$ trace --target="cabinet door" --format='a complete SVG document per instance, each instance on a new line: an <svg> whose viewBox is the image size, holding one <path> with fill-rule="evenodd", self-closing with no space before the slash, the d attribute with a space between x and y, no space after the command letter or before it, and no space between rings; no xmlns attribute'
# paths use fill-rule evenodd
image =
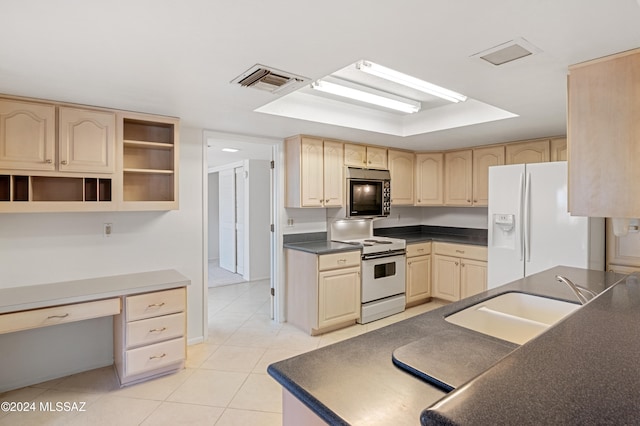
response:
<svg viewBox="0 0 640 426"><path fill-rule="evenodd" d="M429 298L431 295L431 256L427 255L408 258L407 261L407 277L406 300L407 304Z"/></svg>
<svg viewBox="0 0 640 426"><path fill-rule="evenodd" d="M346 321L359 319L360 313L360 267L321 271L318 276L318 327L320 329L343 323Z"/></svg>
<svg viewBox="0 0 640 426"><path fill-rule="evenodd" d="M392 205L414 205L414 154L409 152L402 151L388 150L388 161L391 180L391 201Z"/></svg>
<svg viewBox="0 0 640 426"><path fill-rule="evenodd" d="M506 164L520 164L546 162L550 161L550 147L549 140L541 140L537 141L532 141L509 144L506 145Z"/></svg>
<svg viewBox="0 0 640 426"><path fill-rule="evenodd" d="M365 145L351 144L344 144L344 165L349 166L363 168L367 167L367 153Z"/></svg>
<svg viewBox="0 0 640 426"><path fill-rule="evenodd" d="M387 169L387 149L378 147L367 147L366 149L367 167L377 169Z"/></svg>
<svg viewBox="0 0 640 426"><path fill-rule="evenodd" d="M434 297L450 301L458 301L460 298L460 259L447 256L433 255L433 295Z"/></svg>
<svg viewBox="0 0 640 426"><path fill-rule="evenodd" d="M416 205L443 205L443 173L444 157L442 153L426 153L424 154L417 154L416 159Z"/></svg>
<svg viewBox="0 0 640 426"><path fill-rule="evenodd" d="M324 182L323 169L323 157L324 149L322 140L310 138L303 138L301 144L301 203L303 207L320 207L324 206L324 191L323 186Z"/></svg>
<svg viewBox="0 0 640 426"><path fill-rule="evenodd" d="M567 138L557 138L551 140L550 143L551 154L550 161L567 161Z"/></svg>
<svg viewBox="0 0 640 426"><path fill-rule="evenodd" d="M445 205L460 206L470 206L472 203L472 150L457 151L445 153L445 178L444 201Z"/></svg>
<svg viewBox="0 0 640 426"><path fill-rule="evenodd" d="M640 179L640 169L638 165L640 133L640 87L638 78L640 67L640 48L630 51L570 67L569 71L568 100L568 143L572 147L569 151L569 209L572 215L599 217L620 217L635 218L640 217L640 200L634 187Z"/></svg>
<svg viewBox="0 0 640 426"><path fill-rule="evenodd" d="M0 168L27 170L55 170L55 107L51 105L0 99Z"/></svg>
<svg viewBox="0 0 640 426"><path fill-rule="evenodd" d="M460 286L461 298L465 298L479 293L487 289L487 262L465 259L461 259Z"/></svg>
<svg viewBox="0 0 640 426"><path fill-rule="evenodd" d="M323 149L324 177L324 207L339 207L343 206L343 191L345 184L343 173L344 168L343 151L343 144L339 142L324 141Z"/></svg>
<svg viewBox="0 0 640 426"><path fill-rule="evenodd" d="M115 114L111 112L94 111L63 107L59 107L59 171L112 173L114 169L115 157Z"/></svg>
<svg viewBox="0 0 640 426"><path fill-rule="evenodd" d="M619 237L614 234L612 222L609 218L606 221L606 258L607 264L612 264L629 266L640 270L640 232L631 232L624 236ZM639 219L634 219L631 225L638 226Z"/></svg>
<svg viewBox="0 0 640 426"><path fill-rule="evenodd" d="M504 146L493 146L495 147L478 148L473 150L473 206L488 206L488 174L490 166L504 165L505 159L505 150Z"/></svg>

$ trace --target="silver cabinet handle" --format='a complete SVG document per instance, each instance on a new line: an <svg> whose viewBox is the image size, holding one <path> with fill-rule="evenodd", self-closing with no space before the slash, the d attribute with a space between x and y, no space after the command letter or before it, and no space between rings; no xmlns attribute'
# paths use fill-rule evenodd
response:
<svg viewBox="0 0 640 426"><path fill-rule="evenodd" d="M163 328L159 328L151 329L149 331L150 333L157 332L162 332L168 329L165 327L161 327Z"/></svg>
<svg viewBox="0 0 640 426"><path fill-rule="evenodd" d="M160 302L162 303L156 303L148 305L148 308L157 307L161 307L165 305L165 302Z"/></svg>
<svg viewBox="0 0 640 426"><path fill-rule="evenodd" d="M56 315L48 316L47 319L60 318L65 318L69 316L69 313L67 313L63 315Z"/></svg>
<svg viewBox="0 0 640 426"><path fill-rule="evenodd" d="M338 263L341 264L347 263L346 262L347 260L343 258L344 259L338 259Z"/></svg>
<svg viewBox="0 0 640 426"><path fill-rule="evenodd" d="M150 360L157 359L161 359L167 356L167 354L165 353L164 353L161 355L150 356L149 359Z"/></svg>
<svg viewBox="0 0 640 426"><path fill-rule="evenodd" d="M52 160L51 159L47 159L46 158L45 163L50 164L52 163Z"/></svg>
<svg viewBox="0 0 640 426"><path fill-rule="evenodd" d="M456 253L460 253L463 254L466 252L463 250L457 250L456 248Z"/></svg>
<svg viewBox="0 0 640 426"><path fill-rule="evenodd" d="M419 252L423 252L424 250L424 248L418 248L417 251Z"/></svg>
<svg viewBox="0 0 640 426"><path fill-rule="evenodd" d="M62 165L66 165L69 163L65 160L62 160L61 163Z"/></svg>

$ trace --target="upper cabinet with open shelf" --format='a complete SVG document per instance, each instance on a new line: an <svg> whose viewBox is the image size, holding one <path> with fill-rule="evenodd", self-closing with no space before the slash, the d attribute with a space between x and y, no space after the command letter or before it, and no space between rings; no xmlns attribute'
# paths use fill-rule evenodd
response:
<svg viewBox="0 0 640 426"><path fill-rule="evenodd" d="M0 97L0 212L106 211L121 210L170 210L178 208L178 134L179 120L175 118L11 97Z"/></svg>

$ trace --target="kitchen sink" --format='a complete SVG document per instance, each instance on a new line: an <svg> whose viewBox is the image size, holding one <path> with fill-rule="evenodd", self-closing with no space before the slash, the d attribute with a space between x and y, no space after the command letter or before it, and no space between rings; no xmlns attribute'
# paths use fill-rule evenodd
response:
<svg viewBox="0 0 640 426"><path fill-rule="evenodd" d="M542 333L547 329L580 307L578 304L519 292L510 292L493 297L446 317L447 322L481 333L521 345Z"/></svg>

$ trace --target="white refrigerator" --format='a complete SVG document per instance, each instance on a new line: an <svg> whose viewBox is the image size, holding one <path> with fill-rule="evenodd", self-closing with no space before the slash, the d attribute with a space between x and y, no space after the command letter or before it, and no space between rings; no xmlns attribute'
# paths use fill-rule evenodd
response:
<svg viewBox="0 0 640 426"><path fill-rule="evenodd" d="M551 162L545 163L524 164L489 167L488 241L488 288L490 289L558 265L604 270L605 254L605 228L604 219L572 216L568 213L567 162Z"/></svg>

